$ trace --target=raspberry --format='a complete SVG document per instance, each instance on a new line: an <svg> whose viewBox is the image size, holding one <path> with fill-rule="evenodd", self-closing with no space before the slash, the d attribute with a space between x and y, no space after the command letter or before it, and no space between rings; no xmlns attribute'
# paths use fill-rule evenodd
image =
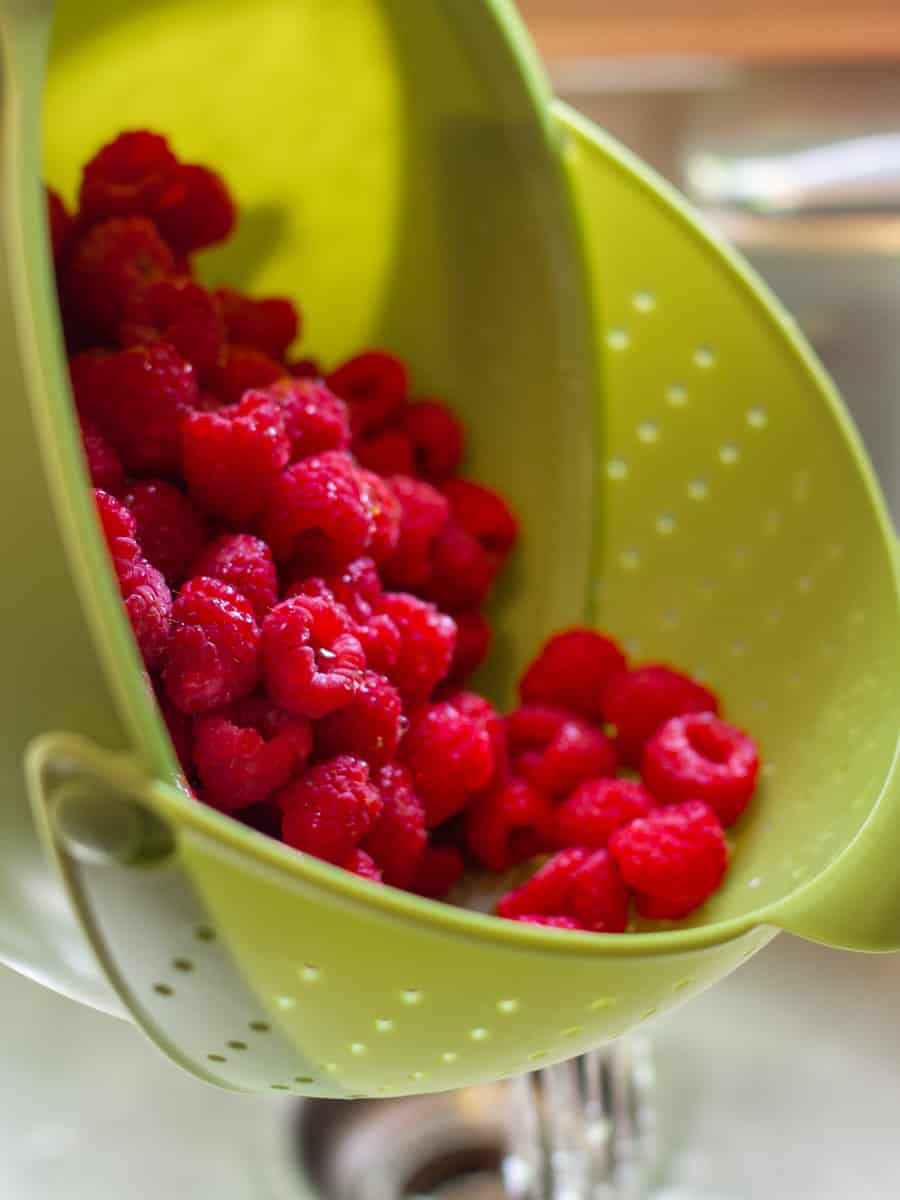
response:
<svg viewBox="0 0 900 1200"><path fill-rule="evenodd" d="M604 848L593 852L587 860L572 871L572 888L569 900L569 910L582 927L594 932L620 933L625 931L628 921L629 893L610 854Z"/></svg>
<svg viewBox="0 0 900 1200"><path fill-rule="evenodd" d="M383 577L391 586L408 588L419 587L428 580L431 572L429 557L432 544L449 520L449 507L445 498L428 484L405 476L393 476L390 481L392 489L400 505L401 516L398 542L394 551L383 565Z"/></svg>
<svg viewBox="0 0 900 1200"><path fill-rule="evenodd" d="M176 471L179 461L179 425L182 415L190 411L197 397L197 387L192 366L165 342L158 342L149 346L137 346L109 355L79 355L69 364L78 411L94 422L119 453L127 470L136 475L171 475Z"/></svg>
<svg viewBox="0 0 900 1200"><path fill-rule="evenodd" d="M221 712L194 718L193 742L196 770L207 797L221 811L233 811L260 803L285 785L303 769L312 747L312 732L308 720L285 713L261 697L246 697Z"/></svg>
<svg viewBox="0 0 900 1200"><path fill-rule="evenodd" d="M402 514L401 506L394 491L388 482L375 473L359 467L357 473L364 487L371 528L368 550L372 559L379 564L390 558L395 551L399 542Z"/></svg>
<svg viewBox="0 0 900 1200"><path fill-rule="evenodd" d="M393 428L378 431L365 438L355 440L353 447L354 453L359 463L364 467L382 476L404 475L411 476L415 471L415 465L412 442L408 435L401 430Z"/></svg>
<svg viewBox="0 0 900 1200"><path fill-rule="evenodd" d="M187 575L190 567L204 545L205 532L202 520L188 498L174 485L158 480L149 480L134 484L122 495L123 502L134 515L137 526L137 538L144 555L166 578L169 583L180 583Z"/></svg>
<svg viewBox="0 0 900 1200"><path fill-rule="evenodd" d="M272 385L267 391L280 404L286 433L291 442L291 462L330 450L345 450L350 444L349 419L345 403L320 382L309 380L283 379Z"/></svg>
<svg viewBox="0 0 900 1200"><path fill-rule="evenodd" d="M52 189L46 188L46 197L51 248L54 265L58 267L65 256L69 246L74 226L73 220L60 196Z"/></svg>
<svg viewBox="0 0 900 1200"><path fill-rule="evenodd" d="M384 804L381 814L365 840L364 847L383 871L384 882L396 887L407 888L415 876L426 846L425 815L422 803L413 790L409 772L399 764L389 764L373 774L373 780L378 788Z"/></svg>
<svg viewBox="0 0 900 1200"><path fill-rule="evenodd" d="M137 542L137 525L134 517L124 505L108 493L100 489L94 489L93 494L96 508L109 553L114 560L120 559L125 562L130 562L140 557L140 548Z"/></svg>
<svg viewBox="0 0 900 1200"><path fill-rule="evenodd" d="M453 619L457 627L457 635L453 657L447 678L450 683L461 684L481 665L488 653L491 641L491 631L490 626L483 614L478 611L453 612Z"/></svg>
<svg viewBox="0 0 900 1200"><path fill-rule="evenodd" d="M425 847L416 872L407 889L415 894L434 899L442 899L459 880L464 870L464 862L460 853L451 846L434 846L429 844Z"/></svg>
<svg viewBox="0 0 900 1200"><path fill-rule="evenodd" d="M647 743L641 765L642 778L649 789L664 805L693 800L705 800L725 827L731 825L741 816L754 791L759 762L756 745L750 736L707 711L670 718Z"/></svg>
<svg viewBox="0 0 900 1200"><path fill-rule="evenodd" d="M565 930L580 931L584 928L578 921L571 917L559 915L554 916L534 914L517 915L511 919L521 923L525 923L540 926Z"/></svg>
<svg viewBox="0 0 900 1200"><path fill-rule="evenodd" d="M226 345L220 353L215 369L209 373L205 379L210 391L224 404L238 404L247 390L267 388L285 376L285 369L277 362L254 348L238 345Z"/></svg>
<svg viewBox="0 0 900 1200"><path fill-rule="evenodd" d="M626 660L618 646L609 639L589 629L576 628L557 634L549 640L524 674L520 684L520 695L526 704L538 703L560 706L599 720L603 719L603 698L606 687L614 676L625 670Z"/></svg>
<svg viewBox="0 0 900 1200"><path fill-rule="evenodd" d="M588 861L592 852L584 848L570 848L560 852L550 859L529 879L519 887L501 897L495 910L499 916L513 918L526 915L555 915L566 914L570 906L573 875L576 869Z"/></svg>
<svg viewBox="0 0 900 1200"><path fill-rule="evenodd" d="M162 574L142 556L130 561L113 559L121 593L134 635L145 664L149 670L159 667L165 658L173 609L171 593Z"/></svg>
<svg viewBox="0 0 900 1200"><path fill-rule="evenodd" d="M397 661L400 651L400 633L390 617L375 610L382 596L382 587L373 561L367 557L351 561L340 573L323 579L314 577L301 580L289 588L285 598L295 595L331 596L346 608L356 625L356 635L364 649L368 666L378 674L386 674Z"/></svg>
<svg viewBox="0 0 900 1200"><path fill-rule="evenodd" d="M366 671L355 697L349 705L322 718L317 724L315 732L316 752L319 757L332 757L339 754L351 754L366 761L372 768L382 766L394 758L403 730L404 722L401 699L397 691L385 678L370 671Z"/></svg>
<svg viewBox="0 0 900 1200"><path fill-rule="evenodd" d="M501 779L505 779L508 774L508 751L505 724L503 718L485 698L477 693L463 690L455 690L443 698L463 715L479 722L487 731L491 744L494 767L494 771L491 782Z"/></svg>
<svg viewBox="0 0 900 1200"><path fill-rule="evenodd" d="M220 579L245 596L253 608L257 621L261 621L278 600L278 583L276 570L270 549L264 541L249 534L224 534L206 546L200 556L194 563L190 573Z"/></svg>
<svg viewBox="0 0 900 1200"><path fill-rule="evenodd" d="M225 340L224 328L211 297L205 289L187 276L154 279L135 288L126 298L117 335L121 346L148 344L161 338L170 344L202 374L212 371L216 365Z"/></svg>
<svg viewBox="0 0 900 1200"><path fill-rule="evenodd" d="M262 648L263 670L266 686L273 701L290 712L314 718L322 717L350 704L358 694L363 684L365 672L365 658L361 645L353 633L353 623L344 609L331 601L298 595L275 606L264 619L262 630Z"/></svg>
<svg viewBox="0 0 900 1200"><path fill-rule="evenodd" d="M638 782L625 779L599 778L582 783L562 804L556 811L555 841L560 847L575 846L605 848L613 831L649 814L656 808L656 802L649 792Z"/></svg>
<svg viewBox="0 0 900 1200"><path fill-rule="evenodd" d="M276 798L282 813L282 838L289 846L339 865L348 861L360 842L372 828L382 809L383 803L377 789L370 780L367 764L350 756L340 756L325 761L310 769L298 780L277 793Z"/></svg>
<svg viewBox="0 0 900 1200"><path fill-rule="evenodd" d="M229 288L220 288L214 294L231 342L253 347L276 359L281 359L299 333L299 320L297 312L291 301L283 298L266 298L255 300Z"/></svg>
<svg viewBox="0 0 900 1200"><path fill-rule="evenodd" d="M345 870L376 883L381 883L383 879L382 871L369 854L363 850L357 848L350 856L347 861L341 864Z"/></svg>
<svg viewBox="0 0 900 1200"><path fill-rule="evenodd" d="M151 222L142 217L108 220L93 227L76 240L72 246L62 276L62 306L67 319L86 339L112 345L129 293L147 281L175 272L175 261L169 248Z"/></svg>
<svg viewBox="0 0 900 1200"><path fill-rule="evenodd" d="M407 368L396 358L382 351L372 350L351 358L326 376L327 386L348 403L354 438L386 423L405 404L408 388Z"/></svg>
<svg viewBox="0 0 900 1200"><path fill-rule="evenodd" d="M468 533L479 541L483 547L493 558L498 568L513 546L518 538L518 527L516 519L503 499L492 490L468 480L452 479L445 483L442 490L448 501L454 518Z"/></svg>
<svg viewBox="0 0 900 1200"><path fill-rule="evenodd" d="M556 797L564 796L588 779L614 775L617 764L615 748L611 740L593 725L572 713L545 705L526 705L507 716L506 725L512 758L517 770L537 787Z"/></svg>
<svg viewBox="0 0 900 1200"><path fill-rule="evenodd" d="M553 813L548 798L524 780L513 778L500 786L489 790L476 798L466 811L466 837L468 848L479 862L492 871L501 872L546 850L551 843Z"/></svg>
<svg viewBox="0 0 900 1200"><path fill-rule="evenodd" d="M616 726L616 742L621 758L631 766L638 769L645 744L670 717L705 711L719 713L717 696L688 677L662 665L648 665L622 672L612 679L604 693L603 708L605 719Z"/></svg>
<svg viewBox="0 0 900 1200"><path fill-rule="evenodd" d="M646 896L640 893L635 893L635 906L639 915L646 920L672 920L681 919L689 915L703 901L688 897L677 900L670 900L657 897Z"/></svg>
<svg viewBox="0 0 900 1200"><path fill-rule="evenodd" d="M432 605L404 593L387 593L380 602L381 613L389 618L399 632L400 644L397 661L389 667L388 675L408 704L425 700L447 673L454 649L456 628L452 619L439 611Z"/></svg>
<svg viewBox="0 0 900 1200"><path fill-rule="evenodd" d="M451 518L432 544L430 554L430 569L427 580L422 586L423 594L444 610L474 608L483 603L489 594L495 573L494 564L480 543Z"/></svg>
<svg viewBox="0 0 900 1200"><path fill-rule="evenodd" d="M665 902L682 915L701 903L719 887L727 867L728 853L722 828L713 810L699 799L658 810L612 833L609 848L625 882L644 896Z"/></svg>
<svg viewBox="0 0 900 1200"><path fill-rule="evenodd" d="M485 786L492 776L494 763L490 735L484 720L464 714L450 702L444 701L424 708L413 715L400 747L399 756L410 772L415 790L425 806L426 824L429 828L443 823L462 809L471 795Z"/></svg>
<svg viewBox="0 0 900 1200"><path fill-rule="evenodd" d="M456 417L445 405L433 400L420 400L407 406L400 415L400 427L410 441L413 463L412 469L400 473L415 474L434 484L439 484L454 476L459 466L464 452L464 435L462 425Z"/></svg>
<svg viewBox="0 0 900 1200"><path fill-rule="evenodd" d="M302 460L288 467L281 475L262 517L262 532L280 562L294 557L324 552L337 561L347 562L364 554L371 535L371 521L368 509L368 495L352 459L346 453L331 451Z"/></svg>
<svg viewBox="0 0 900 1200"><path fill-rule="evenodd" d="M322 382L324 374L318 361L307 357L287 363L289 374L295 378L304 379L313 379Z"/></svg>
<svg viewBox="0 0 900 1200"><path fill-rule="evenodd" d="M213 412L191 412L186 414L181 426L181 443L183 472L191 492L199 504L209 512L233 521L246 520L261 512L279 482L280 472L290 458L290 443L285 434L279 405L262 393L252 392L239 403Z"/></svg>
<svg viewBox="0 0 900 1200"><path fill-rule="evenodd" d="M170 700L178 710L189 715L196 715L227 704L251 692L258 681L260 633L249 602L233 588L219 580L199 576L191 579L183 585L173 605L172 624L164 682Z"/></svg>
<svg viewBox="0 0 900 1200"><path fill-rule="evenodd" d="M224 240L232 231L236 222L236 212L230 196L221 178L214 172L205 167L192 164L179 164L167 181L167 186L154 207L153 217L163 236L177 253L184 255Z"/></svg>
<svg viewBox="0 0 900 1200"><path fill-rule="evenodd" d="M109 218L152 214L159 197L179 163L163 137L145 130L124 132L104 147L84 167L79 197L80 217L91 223Z"/></svg>
<svg viewBox="0 0 900 1200"><path fill-rule="evenodd" d="M118 454L91 419L81 415L79 419L83 447L93 487L112 493L119 491L124 483L124 470Z"/></svg>

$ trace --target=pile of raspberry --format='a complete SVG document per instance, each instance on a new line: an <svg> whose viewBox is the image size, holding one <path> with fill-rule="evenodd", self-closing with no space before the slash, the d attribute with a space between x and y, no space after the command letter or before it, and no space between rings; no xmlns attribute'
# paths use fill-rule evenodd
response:
<svg viewBox="0 0 900 1200"><path fill-rule="evenodd" d="M87 163L74 215L52 191L48 196L53 253L73 388L96 504L125 606L187 782L199 800L303 851L375 881L438 899L447 895L470 865L502 876L525 863L540 868L496 906L502 917L566 929L625 931L632 911L651 920L684 918L720 886L729 859L724 830L741 816L754 791L759 759L751 737L720 719L717 697L689 677L663 665L629 666L616 642L590 629L570 629L548 640L521 680L521 706L504 716L465 684L487 655L492 634L483 609L517 539L517 521L500 495L459 475L465 435L455 415L436 398L412 398L405 364L382 350L369 350L329 370L292 352L301 324L291 301L205 288L194 275L193 255L233 232L236 209L220 177L203 166L181 162L161 135L137 130L122 134Z"/></svg>

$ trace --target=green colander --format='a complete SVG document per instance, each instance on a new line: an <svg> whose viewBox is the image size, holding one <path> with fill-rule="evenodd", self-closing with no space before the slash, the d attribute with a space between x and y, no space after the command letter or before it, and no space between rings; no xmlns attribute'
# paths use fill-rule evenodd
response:
<svg viewBox="0 0 900 1200"><path fill-rule="evenodd" d="M56 9L45 84L49 3L2 0L3 95L0 294L7 520L0 525L2 676L0 951L5 962L80 1000L130 1015L179 1065L220 1087L344 1097L442 1090L518 1073L582 1052L689 998L737 966L783 928L825 943L870 950L900 949L900 786L896 762L900 705L900 611L893 531L857 437L833 389L789 319L738 258L709 235L674 194L628 153L553 99L506 0L63 0ZM474 432L470 470L507 493L523 518L523 549L494 613L501 640L483 684L500 704L510 702L515 671L554 627L588 619L622 637L635 659L681 662L724 692L730 717L758 734L766 763L756 805L738 830L727 887L684 925L625 936L569 934L520 926L380 888L285 848L186 798L134 649L94 521L71 408L43 220L41 173L72 196L80 164L111 134L145 124L166 131L182 154L223 168L245 215L234 245L206 256L206 278L300 296L308 322L304 343L329 362L366 344L387 344L409 359L418 390L451 397Z"/></svg>

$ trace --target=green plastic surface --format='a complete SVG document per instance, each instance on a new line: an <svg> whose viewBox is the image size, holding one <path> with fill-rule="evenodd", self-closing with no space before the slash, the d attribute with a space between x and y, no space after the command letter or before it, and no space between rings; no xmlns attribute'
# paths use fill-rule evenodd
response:
<svg viewBox="0 0 900 1200"><path fill-rule="evenodd" d="M247 217L233 247L208 257L205 277L299 295L309 322L304 344L330 360L365 343L386 343L410 358L417 387L449 396L474 430L471 470L507 490L523 519L523 552L495 610L502 642L486 680L499 702L509 699L511 674L554 626L589 615L624 638L637 658L669 658L702 673L725 694L729 715L759 733L766 767L758 801L736 837L727 887L685 927L620 937L561 934L461 912L362 881L298 855L188 800L166 783L174 764L142 678L92 521L65 382L40 211L35 148L41 34L25 9L5 0L5 34L18 13L21 74L5 78L3 231L7 406L21 425L12 477L29 503L25 545L0 546L19 565L7 609L25 629L4 691L3 772L14 798L24 745L40 730L68 728L113 749L126 745L150 776L143 799L177 830L178 852L268 1014L318 1068L313 1083L273 1079L271 1084L321 1094L386 1094L447 1088L536 1067L612 1037L723 976L782 926L830 943L869 949L900 948L900 787L896 763L900 702L900 611L893 534L860 444L833 390L787 318L740 261L706 234L678 199L621 148L551 100L505 4L384 0L142 3L64 2L59 7L45 111L46 174L71 195L79 165L106 136L138 122L163 127L181 153L222 166ZM22 911L39 873L34 858L3 864L10 913ZM29 831L24 803L2 819ZM7 959L13 930L0 926Z"/></svg>

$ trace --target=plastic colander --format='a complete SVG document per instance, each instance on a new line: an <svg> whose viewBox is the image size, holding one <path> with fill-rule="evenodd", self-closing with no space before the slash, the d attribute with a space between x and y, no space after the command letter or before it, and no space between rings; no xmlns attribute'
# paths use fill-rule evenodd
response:
<svg viewBox="0 0 900 1200"><path fill-rule="evenodd" d="M708 234L662 181L583 120L553 102L519 25L501 0L170 0L65 0L56 11L45 87L48 4L3 0L1 315L6 519L0 526L2 685L0 689L0 952L5 962L83 1001L127 1014L185 1069L222 1087L335 1096L386 1095L451 1088L529 1070L605 1042L720 979L783 928L834 945L872 950L900 949L900 787L896 762L900 705L900 611L893 531L856 435L833 389L789 319L743 263ZM723 691L731 718L759 735L765 764L757 801L736 834L727 886L685 924L621 936L569 934L521 926L384 889L291 851L188 799L174 783L176 764L140 669L91 509L62 354L39 182L42 173L71 196L80 164L117 130L146 124L165 131L183 155L222 168L245 215L234 244L204 258L207 279L300 296L308 323L304 343L329 362L370 343L390 346L410 361L417 389L451 397L472 430L471 472L507 492L523 520L523 549L493 611L501 642L483 682L500 704L510 702L514 673L553 628L588 619L622 637L635 659L678 661Z"/></svg>

